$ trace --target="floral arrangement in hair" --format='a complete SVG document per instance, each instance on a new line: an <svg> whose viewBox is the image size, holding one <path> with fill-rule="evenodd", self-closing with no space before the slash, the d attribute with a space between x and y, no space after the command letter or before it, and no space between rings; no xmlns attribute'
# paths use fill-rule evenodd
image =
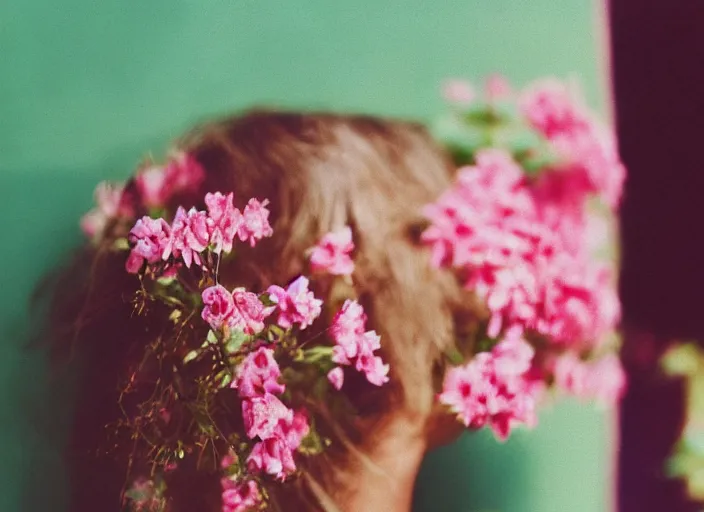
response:
<svg viewBox="0 0 704 512"><path fill-rule="evenodd" d="M347 372L359 372L372 387L387 383L389 368L378 354L382 340L366 326L366 314L353 295L325 304L312 293L310 278L323 274L348 282L354 269L352 229L344 225L323 237L307 254L311 274L261 290L229 289L220 283L220 262L237 257L238 247L254 246L272 234L266 198L252 198L240 209L235 207L233 194L209 193L202 199L205 209L182 209L180 198L194 198L206 172L188 154L176 154L163 166L146 164L126 187L102 185L96 191L97 207L82 220L84 231L97 243L108 238L125 256L125 270L141 283L134 300L135 314L150 315L156 310L169 321L144 348L142 363L132 370L121 398L124 418L117 428L129 433L126 441L146 448L133 456L136 465L149 466L148 475L137 478L124 494L135 510L163 510L165 475L189 457L212 459L222 468L222 501L224 512L266 508L272 487L295 481L299 458L319 455L332 442L317 415L354 414L342 390ZM515 94L503 77L489 78L482 99L467 82L453 81L445 89L451 112L435 128L459 167L453 186L421 212L426 221L421 237L434 267L450 269L481 305L468 329L458 328L456 349L447 353L448 368L441 377L436 399L468 429L491 428L499 440L506 439L516 425L534 426L540 398L551 388L611 405L624 393L625 377L617 354L620 305L616 291L615 218L625 174L611 135L563 83L545 80ZM215 449L224 443L228 448L224 455ZM316 329L321 318L326 329Z"/></svg>
<svg viewBox="0 0 704 512"><path fill-rule="evenodd" d="M625 174L613 137L565 84L556 80L542 80L517 93L501 75L488 78L481 99L469 82L458 80L448 81L443 92L452 109L436 126L437 135L447 146L459 166L454 186L424 210L429 225L421 237L431 249L434 266L452 268L465 286L483 301L490 319L482 332L468 333L461 353L449 357L456 365L447 372L439 398L468 428L490 426L498 438L505 439L514 425L534 425L536 403L548 387L610 405L621 397L626 380L617 353L619 341L615 331L621 314L616 288L615 220Z"/></svg>
<svg viewBox="0 0 704 512"><path fill-rule="evenodd" d="M237 244L253 246L272 234L266 200L250 199L242 211L233 205L233 194L206 193L204 210L177 208L170 222L162 214L175 193L197 190L204 175L202 168L186 155L177 155L164 167L151 166L139 172L133 181L137 200L120 187L99 186L96 195L98 207L85 216L82 223L85 233L97 240L112 222L133 223L125 238L117 238L116 247L126 252L125 271L138 277L142 286L134 301L136 314L149 314L155 303L167 310L172 329L156 337L153 344L144 348L143 364L134 370L122 395L124 418L119 427L127 428L134 442L145 441L151 448L146 455L152 464L149 477L138 477L124 495L135 510L165 510L163 473L174 470L187 453L208 456L218 442L226 441L229 451L220 455L223 510L227 512L264 508L268 500L267 486L293 478L297 471L296 458L320 453L330 441L315 429L316 402L343 408L344 367L361 373L375 387L387 383L389 367L377 354L381 338L372 330L366 330L366 313L356 300L348 299L333 311L327 332L310 332L325 306L309 288L309 279L302 275L284 286L273 285L265 290L228 289L218 282L220 261L236 256ZM324 237L309 253L311 271L349 279L354 269L352 231L346 225ZM146 400L132 403L130 396L139 387L153 386ZM169 367L150 383L150 364ZM330 344L311 343L323 334L327 334ZM135 214L144 210L153 212L134 221Z"/></svg>

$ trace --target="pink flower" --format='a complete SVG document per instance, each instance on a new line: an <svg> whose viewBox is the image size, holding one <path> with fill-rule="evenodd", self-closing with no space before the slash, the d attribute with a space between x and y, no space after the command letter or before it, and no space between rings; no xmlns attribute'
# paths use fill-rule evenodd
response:
<svg viewBox="0 0 704 512"><path fill-rule="evenodd" d="M499 336L504 325L516 325L539 331L553 341L564 344L596 343L619 321L620 305L610 273L591 264L588 246L585 192L592 186L573 172L548 172L533 184L522 178L520 168L503 151L491 150L478 153L476 166L460 170L455 186L424 211L432 224L423 235L424 242L431 246L434 265L455 267L467 276L466 286L485 302L492 315L488 331L491 337Z"/></svg>
<svg viewBox="0 0 704 512"><path fill-rule="evenodd" d="M167 247L162 258L167 259L171 253L177 258L182 258L186 266L190 268L191 262L201 265L200 253L204 251L208 246L209 242L209 232L207 224L207 217L206 213L192 208L187 212L181 207L179 207L172 225L172 233L171 242Z"/></svg>
<svg viewBox="0 0 704 512"><path fill-rule="evenodd" d="M198 189L205 178L205 171L201 165L190 155L186 153L178 153L171 158L166 167L165 172L167 176L166 180L170 185L172 193L183 192L192 192Z"/></svg>
<svg viewBox="0 0 704 512"><path fill-rule="evenodd" d="M249 471L256 472L261 472L275 476L279 480L284 481L286 477L296 471L296 467L293 457L293 452L287 443L286 440L280 437L271 437L266 440L258 442L251 451L247 459L247 464Z"/></svg>
<svg viewBox="0 0 704 512"><path fill-rule="evenodd" d="M237 462L237 460L236 456L232 453L227 453L229 454L224 455L221 460L221 468L223 469L227 469L229 468Z"/></svg>
<svg viewBox="0 0 704 512"><path fill-rule="evenodd" d="M162 255L171 242L171 230L166 222L162 219L153 219L147 216L144 216L136 222L134 226L130 231L128 239L132 247L131 252L126 265L127 271L131 273L138 273L145 261L150 264L158 262L162 259Z"/></svg>
<svg viewBox="0 0 704 512"><path fill-rule="evenodd" d="M242 410L245 428L248 436L252 439L257 436L263 440L271 438L281 430L280 423L283 422L291 423L293 419L293 412L289 409L277 398L273 395L268 393L261 397L253 397L248 400L243 400L242 405Z"/></svg>
<svg viewBox="0 0 704 512"><path fill-rule="evenodd" d="M540 311L533 326L537 331L549 337L556 343L571 346L578 344L591 346L598 345L605 335L614 330L620 318L620 303L609 267L583 264L565 256L551 261L549 269L544 270L544 281L542 285L543 298Z"/></svg>
<svg viewBox="0 0 704 512"><path fill-rule="evenodd" d="M535 402L537 389L525 378L533 357L533 350L521 336L519 330L510 330L507 338L498 343L491 352L483 352L476 355L466 365L452 368L446 375L442 393L438 397L440 402L448 406L467 427L480 428L488 424L500 440L506 439L514 425L521 424L532 426L535 421Z"/></svg>
<svg viewBox="0 0 704 512"><path fill-rule="evenodd" d="M156 208L163 207L177 193L195 191L201 184L206 176L203 168L188 154L179 154L174 157L163 167L151 166L139 172L135 178L136 186L143 204L150 208Z"/></svg>
<svg viewBox="0 0 704 512"><path fill-rule="evenodd" d="M616 355L610 354L594 362L581 361L574 353L568 352L559 357L556 361L553 369L556 385L563 390L578 397L586 399L593 399L605 406L610 406L618 402L623 395L626 385L626 377L620 361Z"/></svg>
<svg viewBox="0 0 704 512"><path fill-rule="evenodd" d="M492 353L495 356L494 363L495 368L498 373L505 376L508 375L518 377L526 373L530 370L535 352L534 348L523 338L522 330L519 326L508 329L502 341L493 348Z"/></svg>
<svg viewBox="0 0 704 512"><path fill-rule="evenodd" d="M564 133L572 133L584 129L587 123L587 119L585 113L574 101L565 85L556 80L542 80L532 85L523 95L520 102L520 106L523 114L529 123L546 137L551 138Z"/></svg>
<svg viewBox="0 0 704 512"><path fill-rule="evenodd" d="M258 241L265 237L271 236L273 231L269 223L268 217L270 212L267 208L268 200L260 202L257 199L253 198L249 200L242 214L242 219L238 226L238 235L241 241L249 240L251 246L254 247Z"/></svg>
<svg viewBox="0 0 704 512"><path fill-rule="evenodd" d="M144 205L150 208L161 207L166 203L170 196L171 188L167 182L167 176L164 167L156 166L152 166L140 171L135 177L135 181L140 198Z"/></svg>
<svg viewBox="0 0 704 512"><path fill-rule="evenodd" d="M294 450L298 449L302 441L308 434L310 430L307 416L304 412L299 410L293 413L293 416L289 419L288 417L280 422L280 434L285 440L290 449Z"/></svg>
<svg viewBox="0 0 704 512"><path fill-rule="evenodd" d="M450 79L445 82L443 86L443 98L450 103L463 106L467 106L473 102L476 96L476 94L472 86L468 81L459 79Z"/></svg>
<svg viewBox="0 0 704 512"><path fill-rule="evenodd" d="M275 303L279 313L277 321L278 325L285 329L291 328L295 324L299 324L300 329L305 329L320 315L321 311L322 301L315 298L313 292L308 289L309 281L304 276L300 276L295 280L285 289L275 285L270 286L268 290L271 300Z"/></svg>
<svg viewBox="0 0 704 512"><path fill-rule="evenodd" d="M381 386L389 381L388 373L389 371L389 364L384 364L381 357L373 355L369 353L362 353L357 359L355 367L359 371L365 374L367 381L376 386Z"/></svg>
<svg viewBox="0 0 704 512"><path fill-rule="evenodd" d="M340 390L343 384L344 380L344 373L342 368L338 366L329 371L327 375L328 380L335 389Z"/></svg>
<svg viewBox="0 0 704 512"><path fill-rule="evenodd" d="M303 439L309 433L309 427L306 415L299 411L292 415L280 419L271 436L255 445L247 460L249 471L263 472L270 474L283 481L289 475L295 471L296 467L293 457L294 451L298 449Z"/></svg>
<svg viewBox="0 0 704 512"><path fill-rule="evenodd" d="M431 224L422 236L422 240L432 248L432 261L435 266L451 265L460 267L471 263L478 265L490 259L500 258L506 262L519 251L526 252L529 248L528 242L521 232L524 225L530 225L530 218L535 214L532 199L525 188L524 178L520 168L507 152L490 149L480 151L476 156L477 165L460 169L455 186L443 194L436 203L426 206L424 212Z"/></svg>
<svg viewBox="0 0 704 512"><path fill-rule="evenodd" d="M512 92L511 87L506 77L500 74L492 74L485 80L485 96L487 101L491 103L505 99L510 96Z"/></svg>
<svg viewBox="0 0 704 512"><path fill-rule="evenodd" d="M350 364L350 360L358 355L359 351L359 339L364 335L365 331L366 315L361 305L356 301L347 299L335 316L331 324L330 331L332 337L336 344L333 360L340 364Z"/></svg>
<svg viewBox="0 0 704 512"><path fill-rule="evenodd" d="M202 318L209 323L213 330L218 330L231 319L235 310L235 305L232 294L221 285L217 285L206 288L202 293L202 298L204 305L202 313Z"/></svg>
<svg viewBox="0 0 704 512"><path fill-rule="evenodd" d="M256 294L247 291L241 288L233 290L232 295L234 302L234 311L228 322L230 327L241 330L247 334L255 334L263 330L264 326L264 319L266 316L267 310L261 302Z"/></svg>
<svg viewBox="0 0 704 512"><path fill-rule="evenodd" d="M274 358L274 354L272 349L265 347L260 347L259 349L247 355L237 369L237 375L231 386L237 389L241 397L246 398L251 398L265 395L266 393L279 394L285 390L285 386L277 381L281 378L280 370L278 364Z"/></svg>
<svg viewBox="0 0 704 512"><path fill-rule="evenodd" d="M100 182L95 190L94 196L96 207L83 216L81 220L81 228L84 234L89 237L94 237L102 233L109 220L117 216L119 212L122 196L124 189L124 184L113 184L106 182Z"/></svg>
<svg viewBox="0 0 704 512"><path fill-rule="evenodd" d="M205 201L208 211L208 226L210 230L210 242L214 247L214 252L218 254L221 252L229 253L232 249L234 239L238 231L242 221L242 215L240 211L233 206L233 194L230 193L226 196L219 192L206 194Z"/></svg>
<svg viewBox="0 0 704 512"><path fill-rule="evenodd" d="M389 365L383 363L382 359L374 354L380 347L380 338L375 331L365 331L366 316L361 306L355 301L347 300L333 319L330 329L331 336L335 342L332 358L333 362L342 365L350 365L354 362L356 370L364 373L368 381L375 385L380 386L388 382ZM338 376L334 374L331 381L335 386ZM338 367L340 379L343 371Z"/></svg>
<svg viewBox="0 0 704 512"><path fill-rule="evenodd" d="M598 360L593 366L590 373L591 379L591 389L595 400L603 405L612 405L618 402L623 396L626 390L627 380L626 375L620 360L616 354L609 354Z"/></svg>
<svg viewBox="0 0 704 512"><path fill-rule="evenodd" d="M598 194L610 208L615 209L620 201L626 174L625 168L620 160L613 134L608 131L593 120L585 120L580 129L555 136L551 139L551 145L561 161L557 171L575 174L586 184L588 192Z"/></svg>
<svg viewBox="0 0 704 512"><path fill-rule="evenodd" d="M244 482L239 482L230 478L225 478L222 483L223 489L222 496L223 512L246 512L254 510L260 505L262 498L258 485L254 480L248 480Z"/></svg>
<svg viewBox="0 0 704 512"><path fill-rule="evenodd" d="M334 275L350 275L354 269L354 264L350 256L350 254L354 248L352 240L352 233L350 227L346 226L339 230L326 234L316 246L314 247L310 257L311 266L314 271L322 271Z"/></svg>

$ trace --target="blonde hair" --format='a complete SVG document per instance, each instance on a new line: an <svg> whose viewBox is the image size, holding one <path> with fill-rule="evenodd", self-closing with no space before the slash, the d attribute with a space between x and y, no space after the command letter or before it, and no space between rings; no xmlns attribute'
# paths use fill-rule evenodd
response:
<svg viewBox="0 0 704 512"><path fill-rule="evenodd" d="M381 334L383 355L391 368L391 384L370 392L368 387L351 398L359 409L361 421L354 426L340 426L340 438L345 438L346 449L312 462L306 468L311 476L307 490L320 497L342 479L350 452L361 454L374 442L374 429L389 413L402 414L422 431L432 414L438 379L442 374L443 354L455 342L457 317L470 311L468 299L451 274L433 268L418 238L423 226L422 206L435 200L450 184L453 173L450 162L422 127L412 123L348 115L256 112L208 123L187 134L177 145L195 158L207 170L203 191L234 192L238 207L250 197L269 198L274 235L253 249L243 247L233 265L221 267L221 281L260 290L273 283L284 284L306 270L305 251L328 231L348 224L352 228L355 244L354 290L369 315L369 326ZM120 325L114 318L127 313L128 308L108 302L122 299L131 285L113 269L118 263L105 256L104 271L96 272L92 279L112 280L112 294L84 279L80 300L63 301L54 316L59 319L76 318L76 304L89 303L94 315L81 324ZM121 336L138 336L141 328L136 320L129 320L131 326L121 334L111 333L117 346ZM324 285L315 292L325 300L336 291ZM325 464L335 464L339 471L324 470ZM99 308L111 308L112 321ZM120 371L113 360L112 378ZM86 330L95 337L100 328ZM354 395L355 383L345 387Z"/></svg>

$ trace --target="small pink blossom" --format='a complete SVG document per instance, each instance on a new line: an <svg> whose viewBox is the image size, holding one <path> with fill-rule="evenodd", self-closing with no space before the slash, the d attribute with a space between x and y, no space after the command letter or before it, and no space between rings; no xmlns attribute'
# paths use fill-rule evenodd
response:
<svg viewBox="0 0 704 512"><path fill-rule="evenodd" d="M248 241L253 248L258 241L265 237L270 237L273 233L268 219L270 212L266 207L268 204L268 199L261 202L254 198L249 200L242 214L242 218L238 226L238 235L241 241Z"/></svg>
<svg viewBox="0 0 704 512"><path fill-rule="evenodd" d="M220 465L222 469L227 469L229 468L237 462L237 458L234 454L230 452L223 456L221 460L221 464Z"/></svg>
<svg viewBox="0 0 704 512"><path fill-rule="evenodd" d="M172 233L171 242L164 252L163 258L167 259L172 253L175 258L182 258L188 269L194 261L196 265L201 265L200 253L204 251L209 245L209 232L206 213L192 208L187 212L180 206L172 224Z"/></svg>
<svg viewBox="0 0 704 512"><path fill-rule="evenodd" d="M272 349L265 347L261 347L246 356L242 362L237 368L237 375L231 386L237 389L241 397L246 398L251 398L265 395L266 393L279 394L285 390L285 386L279 382L281 375L280 369L278 364L274 358L274 354Z"/></svg>
<svg viewBox="0 0 704 512"><path fill-rule="evenodd" d="M380 336L374 331L365 331L366 316L360 304L352 300L347 300L335 316L330 327L330 334L335 343L333 350L332 361L340 365L350 365L354 363L355 369L364 374L369 382L380 387L388 381L389 364L383 364L383 360L374 353L380 349ZM335 385L337 377L334 373L331 382ZM338 368L340 378L342 375L342 369Z"/></svg>
<svg viewBox="0 0 704 512"><path fill-rule="evenodd" d="M275 307L278 311L278 317L277 321L278 325L285 329L291 328L295 324L299 324L300 329L305 329L320 315L321 311L322 301L315 298L313 292L308 289L309 280L302 275L295 280L285 289L275 285L270 286L268 290L271 300L275 303Z"/></svg>
<svg viewBox="0 0 704 512"><path fill-rule="evenodd" d="M222 512L248 512L254 510L261 504L262 498L258 484L253 480L248 480L244 482L240 482L231 478L223 478L222 483L223 488L222 495Z"/></svg>
<svg viewBox="0 0 704 512"><path fill-rule="evenodd" d="M484 89L486 100L489 102L494 102L504 100L512 94L511 86L506 77L500 74L491 74L486 80Z"/></svg>
<svg viewBox="0 0 704 512"><path fill-rule="evenodd" d="M264 326L264 318L266 317L267 311L256 294L247 291L239 287L232 292L234 303L234 311L228 322L230 327L241 330L247 334L256 334L263 330Z"/></svg>
<svg viewBox="0 0 704 512"><path fill-rule="evenodd" d="M303 439L309 433L309 424L305 414L299 411L290 416L281 418L270 436L255 445L247 460L249 470L270 474L282 481L297 469L292 455L299 447Z"/></svg>
<svg viewBox="0 0 704 512"><path fill-rule="evenodd" d="M472 103L476 99L476 94L472 85L468 81L460 79L449 79L443 85L443 98L450 103L462 106L466 106Z"/></svg>
<svg viewBox="0 0 704 512"><path fill-rule="evenodd" d="M165 170L167 177L167 181L171 187L172 193L183 192L192 192L198 189L205 178L205 171L201 165L189 153L178 153L173 155L167 164Z"/></svg>
<svg viewBox="0 0 704 512"><path fill-rule="evenodd" d="M476 355L466 365L453 368L446 375L442 393L438 397L440 402L448 406L467 427L480 428L488 424L500 440L506 439L514 425L521 424L532 426L535 421L535 410L536 388L525 378L533 357L533 350L521 336L520 331L511 329L506 338L497 344L491 352L483 352Z"/></svg>
<svg viewBox="0 0 704 512"><path fill-rule="evenodd" d="M610 354L594 362L588 362L580 360L574 353L568 352L559 357L555 362L553 371L556 385L563 390L578 397L586 399L593 399L605 406L610 406L618 402L624 393L626 385L626 377L620 361L617 356Z"/></svg>
<svg viewBox="0 0 704 512"><path fill-rule="evenodd" d="M202 298L204 305L202 313L202 318L209 323L212 329L217 330L221 329L223 325L229 322L232 317L235 310L235 305L232 294L220 284L206 288L202 293Z"/></svg>
<svg viewBox="0 0 704 512"><path fill-rule="evenodd" d="M255 444L247 459L247 464L249 471L256 472L261 472L275 476L279 480L284 481L286 477L296 471L296 465L293 458L293 451L289 446L285 439L278 437L272 437Z"/></svg>
<svg viewBox="0 0 704 512"><path fill-rule="evenodd" d="M285 439L288 446L293 450L297 450L301 444L303 439L309 434L310 428L307 416L304 411L300 410L294 412L291 418L286 418L279 423L281 436Z"/></svg>
<svg viewBox="0 0 704 512"><path fill-rule="evenodd" d="M142 203L149 208L162 207L169 198L171 190L166 181L167 177L164 167L158 166L151 166L139 171L135 178L135 181Z"/></svg>
<svg viewBox="0 0 704 512"><path fill-rule="evenodd" d="M124 184L113 184L106 182L100 182L95 190L94 195L96 207L83 216L81 220L81 228L84 234L89 237L94 237L100 235L105 228L109 220L117 216L119 212L122 196L124 189Z"/></svg>
<svg viewBox="0 0 704 512"><path fill-rule="evenodd" d="M210 232L210 242L214 247L214 252L218 254L222 252L228 253L232 251L233 242L242 221L242 215L240 211L233 206L233 194L230 193L226 196L219 192L206 194L205 201L208 211L208 225Z"/></svg>
<svg viewBox="0 0 704 512"><path fill-rule="evenodd" d="M363 353L358 357L355 365L356 369L364 374L370 383L377 386L381 386L389 381L388 373L389 371L389 364L384 364L382 358L368 353Z"/></svg>
<svg viewBox="0 0 704 512"><path fill-rule="evenodd" d="M332 337L336 344L334 348L334 355L333 360L340 364L350 364L350 360L359 354L359 341L365 332L366 315L361 305L356 301L347 299L335 316L331 324L330 331Z"/></svg>
<svg viewBox="0 0 704 512"><path fill-rule="evenodd" d="M135 178L135 181L142 203L149 208L161 208L177 193L195 191L201 184L205 177L205 172L198 162L189 155L181 153L176 155L164 166L150 166L140 171Z"/></svg>
<svg viewBox="0 0 704 512"><path fill-rule="evenodd" d="M523 114L529 123L546 137L551 138L566 133L572 133L582 130L587 124L586 114L582 109L573 99L566 85L556 80L542 80L529 87L523 95L520 101L520 106Z"/></svg>
<svg viewBox="0 0 704 512"><path fill-rule="evenodd" d="M589 119L584 121L583 125L571 132L561 133L551 138L551 144L554 151L560 160L557 172L568 172L579 176L587 186L589 192L599 195L610 208L615 209L620 202L626 175L626 170L619 157L614 136L611 132L593 120Z"/></svg>
<svg viewBox="0 0 704 512"><path fill-rule="evenodd" d="M332 386L336 389L340 390L343 384L344 380L344 373L342 367L336 367L328 372L327 377Z"/></svg>
<svg viewBox="0 0 704 512"><path fill-rule="evenodd" d="M162 259L162 255L171 242L171 230L166 222L162 219L153 219L147 216L144 216L136 222L134 226L130 231L128 239L132 247L131 252L126 265L127 271L131 273L138 273L145 261L151 264L158 262Z"/></svg>
<svg viewBox="0 0 704 512"><path fill-rule="evenodd" d="M283 422L291 423L293 419L293 411L288 408L277 398L273 395L268 393L261 397L253 397L242 402L242 410L245 428L248 436L252 439L258 436L260 439L264 440L272 437L281 430L280 423Z"/></svg>
<svg viewBox="0 0 704 512"><path fill-rule="evenodd" d="M354 269L354 263L351 258L350 254L354 248L354 244L352 240L352 232L349 226L345 226L344 228L334 231L323 236L321 240L313 249L310 258L311 266L314 271L319 271L326 272L333 275L350 275Z"/></svg>

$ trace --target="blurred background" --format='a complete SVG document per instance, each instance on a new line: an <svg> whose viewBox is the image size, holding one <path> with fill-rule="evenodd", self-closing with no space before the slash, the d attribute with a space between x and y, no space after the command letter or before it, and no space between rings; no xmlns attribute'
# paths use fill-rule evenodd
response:
<svg viewBox="0 0 704 512"><path fill-rule="evenodd" d="M610 8L600 0L514 0L374 1L172 0L168 1L8 0L0 3L0 212L5 220L0 330L0 511L63 511L66 488L60 457L71 416L71 386L47 385L47 362L40 352L22 348L41 312L27 307L37 281L81 242L77 219L92 205L92 190L99 180L125 178L145 153L161 153L168 142L199 120L255 106L363 112L429 121L443 108L439 87L446 77L479 78L498 71L518 85L545 75L577 78L589 101L609 117L615 112L624 160L630 171L623 214L625 244L622 289L628 333L627 354L632 383L620 419L613 414L567 402L543 412L535 432L517 432L507 444L498 445L488 431L470 435L428 457L416 488L416 511L595 512L614 510L617 493L620 511L688 510L680 484L661 475L664 461L677 435L681 414L681 384L660 378L655 363L665 342L674 336L703 337L704 273L701 267L702 213L698 202L701 152L697 140L704 107L701 91L704 11L697 0L673 2L614 0ZM618 436L621 440L620 475L616 473Z"/></svg>

